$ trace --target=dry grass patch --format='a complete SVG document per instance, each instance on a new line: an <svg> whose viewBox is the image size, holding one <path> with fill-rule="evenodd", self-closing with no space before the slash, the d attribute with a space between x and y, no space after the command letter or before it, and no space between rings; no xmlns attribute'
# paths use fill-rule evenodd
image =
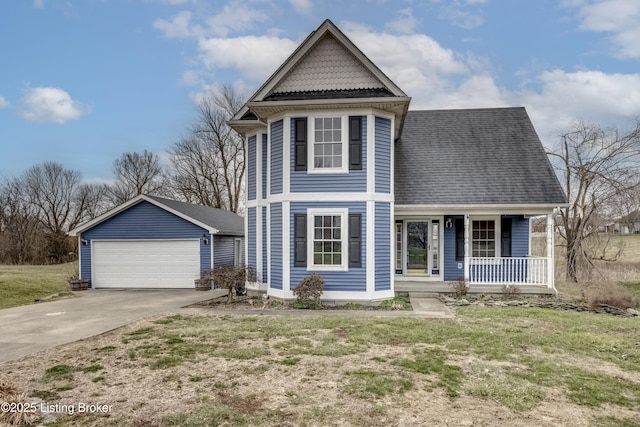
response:
<svg viewBox="0 0 640 427"><path fill-rule="evenodd" d="M131 426L210 425L283 426L490 425L530 426L597 425L599 421L617 420L624 424L640 411L640 330L636 319L621 319L605 316L537 309L491 308L458 308L457 320L426 320L415 318L384 318L353 316L253 316L179 315L143 320L113 332L51 350L0 366L4 377L30 397L38 396L50 404L104 403L113 406L108 414L58 414L52 425ZM593 364L607 366L607 370L591 370Z"/></svg>

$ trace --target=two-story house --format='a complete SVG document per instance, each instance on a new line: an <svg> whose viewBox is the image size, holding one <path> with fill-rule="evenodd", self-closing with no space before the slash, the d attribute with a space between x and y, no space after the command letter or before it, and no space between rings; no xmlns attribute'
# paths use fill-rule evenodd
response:
<svg viewBox="0 0 640 427"><path fill-rule="evenodd" d="M409 111L410 98L375 65L329 20L313 31L228 123L245 138L247 158L245 235L247 264L255 266L263 280L258 286L274 297L289 299L296 284L315 271L326 279L324 299L373 301L392 297L400 289L440 290L445 282L465 278L473 290L513 284L537 292L553 292L553 210L567 201L524 108L462 110ZM546 256L531 257L529 217L547 215Z"/></svg>

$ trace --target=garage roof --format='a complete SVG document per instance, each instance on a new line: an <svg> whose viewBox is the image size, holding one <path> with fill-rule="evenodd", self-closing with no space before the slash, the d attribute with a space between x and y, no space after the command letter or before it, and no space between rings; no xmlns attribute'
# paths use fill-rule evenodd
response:
<svg viewBox="0 0 640 427"><path fill-rule="evenodd" d="M163 198L155 196L143 195L139 195L96 218L83 224L69 232L69 235L75 236L99 224L141 202L146 201L178 216L207 230L212 234L231 235L235 235L240 236L244 234L244 218L232 212L220 209Z"/></svg>

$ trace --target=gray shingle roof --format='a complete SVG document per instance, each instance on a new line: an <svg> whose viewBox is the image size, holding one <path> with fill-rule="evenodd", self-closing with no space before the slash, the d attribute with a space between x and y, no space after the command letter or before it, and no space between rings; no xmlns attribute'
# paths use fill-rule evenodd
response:
<svg viewBox="0 0 640 427"><path fill-rule="evenodd" d="M219 230L219 234L228 235L244 235L244 218L232 212L224 210L201 205L192 204L154 196L146 196L168 207L204 224Z"/></svg>
<svg viewBox="0 0 640 427"><path fill-rule="evenodd" d="M409 111L406 117L401 137L395 144L395 204L407 204L455 205L460 204L566 204L566 198L532 124L524 108L505 108L449 110Z"/></svg>

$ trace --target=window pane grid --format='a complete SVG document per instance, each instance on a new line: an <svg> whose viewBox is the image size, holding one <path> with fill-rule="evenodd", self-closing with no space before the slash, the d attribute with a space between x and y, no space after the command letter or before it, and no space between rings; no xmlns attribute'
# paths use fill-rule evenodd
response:
<svg viewBox="0 0 640 427"><path fill-rule="evenodd" d="M478 221L473 221L472 228L472 257L495 257L495 245L496 247L495 238L495 222L492 220L482 220Z"/></svg>
<svg viewBox="0 0 640 427"><path fill-rule="evenodd" d="M342 265L342 247L341 216L337 215L318 215L314 217L314 223L313 262L317 265Z"/></svg>
<svg viewBox="0 0 640 427"><path fill-rule="evenodd" d="M314 121L315 128L314 133L314 167L319 168L342 168L342 120L339 118L316 118Z"/></svg>

